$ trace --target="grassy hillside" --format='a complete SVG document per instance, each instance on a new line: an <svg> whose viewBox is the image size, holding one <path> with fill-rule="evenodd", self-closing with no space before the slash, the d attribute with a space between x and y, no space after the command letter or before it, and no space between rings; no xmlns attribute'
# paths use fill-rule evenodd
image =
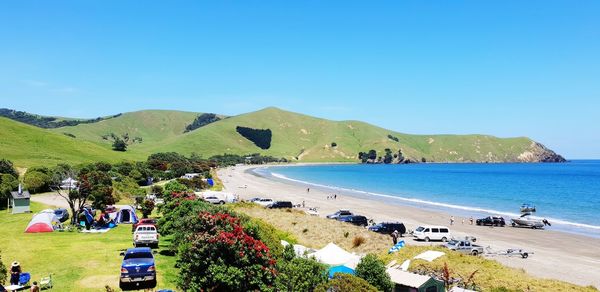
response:
<svg viewBox="0 0 600 292"><path fill-rule="evenodd" d="M303 161L356 161L358 152L374 149L381 153L388 147L395 153L401 148L405 156L414 160L419 160L423 157L430 161L517 161L519 155L531 147L533 141L527 138L516 138L504 139L482 135L412 135L394 132L358 121L332 121L285 111L275 108L268 108L263 110L233 117L211 124L192 132L188 133L173 141L157 148L161 150L171 149L185 153L196 152L211 155L227 152L238 153L259 153ZM262 150L236 132L236 126L242 126L263 129L271 129L273 136L270 150ZM389 134L398 138L398 142L388 138ZM331 147L332 142L336 143L338 147Z"/></svg>
<svg viewBox="0 0 600 292"><path fill-rule="evenodd" d="M86 141L69 137L63 134L56 133L43 129L17 122L4 118L0 118L0 157L10 159L18 166L24 166L54 164L65 162L77 163L102 160L109 161L118 161L124 159L132 159L139 158L128 154L115 152L99 145Z"/></svg>
<svg viewBox="0 0 600 292"><path fill-rule="evenodd" d="M190 132L184 133L184 128L195 120L199 113L175 111L153 110L133 112L98 122L45 130L6 120L0 126L0 131L10 132L12 136L2 142L11 148L0 149L0 156L15 160L19 164L31 165L56 161L79 162L79 161L128 159L133 160L144 159L151 153L173 151L188 155L195 152L206 157L222 153L243 154L257 153L286 158L294 161L313 162L356 161L358 153L375 149L381 157L387 147L395 154L401 149L405 157L418 162L424 157L427 161L446 162L482 162L537 161L541 154L549 152L528 138L500 138L483 135L411 135L391 131L359 121L333 121L272 108L231 117L212 123ZM272 133L271 148L263 150L235 131L237 126L259 129L270 129ZM102 137L112 133L118 136L128 133L130 139L141 138L141 142L132 143L125 154L111 151L112 139ZM67 133L75 137L68 137L63 134ZM330 146L335 142L337 147ZM54 137L42 139L38 137Z"/></svg>

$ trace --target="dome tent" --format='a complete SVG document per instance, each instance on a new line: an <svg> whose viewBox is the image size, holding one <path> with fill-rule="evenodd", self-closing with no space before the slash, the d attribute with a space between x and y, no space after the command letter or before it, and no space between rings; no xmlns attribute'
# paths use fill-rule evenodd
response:
<svg viewBox="0 0 600 292"><path fill-rule="evenodd" d="M135 210L132 206L123 206L117 213L116 218L115 220L117 224L123 223L127 223L134 224L138 222L138 219Z"/></svg>
<svg viewBox="0 0 600 292"><path fill-rule="evenodd" d="M32 218L25 231L27 233L53 232L56 225L60 225L60 222L54 213L38 213Z"/></svg>

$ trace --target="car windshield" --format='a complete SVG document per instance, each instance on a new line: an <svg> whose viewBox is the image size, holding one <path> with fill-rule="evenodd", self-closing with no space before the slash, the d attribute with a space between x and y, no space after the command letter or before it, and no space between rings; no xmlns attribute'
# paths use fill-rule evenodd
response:
<svg viewBox="0 0 600 292"><path fill-rule="evenodd" d="M153 258L152 254L149 252L133 252L131 253L127 253L124 258L124 260L132 259L145 258Z"/></svg>
<svg viewBox="0 0 600 292"><path fill-rule="evenodd" d="M423 227L419 227L415 230L418 232L420 232L424 231L425 228Z"/></svg>
<svg viewBox="0 0 600 292"><path fill-rule="evenodd" d="M452 240L447 243L450 245L455 245L459 242L456 240Z"/></svg>

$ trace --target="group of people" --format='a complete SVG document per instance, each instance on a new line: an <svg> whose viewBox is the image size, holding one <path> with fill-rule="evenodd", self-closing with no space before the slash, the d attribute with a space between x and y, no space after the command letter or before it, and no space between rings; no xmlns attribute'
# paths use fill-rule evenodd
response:
<svg viewBox="0 0 600 292"><path fill-rule="evenodd" d="M454 216L451 216L450 219L450 225L454 225L455 220ZM469 219L469 225L473 225L474 224L474 220L472 216ZM465 220L463 217L462 222L462 224L465 224Z"/></svg>
<svg viewBox="0 0 600 292"><path fill-rule="evenodd" d="M10 272L10 280L9 282L11 286L16 285L20 285L20 280L22 272L22 269L19 262L18 261L14 261L11 265ZM30 292L39 292L40 290L38 284L35 280L30 288ZM7 291L5 287L0 283L0 292L5 292Z"/></svg>
<svg viewBox="0 0 600 292"><path fill-rule="evenodd" d="M337 194L333 194L335 195L331 195L327 196L327 200L336 200L337 198Z"/></svg>
<svg viewBox="0 0 600 292"><path fill-rule="evenodd" d="M116 225L114 221L110 216L108 212L102 211L97 219L94 219L91 215L92 213L90 209L85 209L84 207L84 211L79 214L79 221L81 225L85 227L86 230L90 230L92 228L109 228ZM85 213L90 214L89 218Z"/></svg>

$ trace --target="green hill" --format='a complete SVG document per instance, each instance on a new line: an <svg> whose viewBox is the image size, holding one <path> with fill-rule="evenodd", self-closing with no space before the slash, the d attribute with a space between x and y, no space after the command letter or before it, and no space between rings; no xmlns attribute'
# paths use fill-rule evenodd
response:
<svg viewBox="0 0 600 292"><path fill-rule="evenodd" d="M423 160L441 162L528 162L560 160L558 155L528 138L500 138L483 135L413 135L395 132L358 121L333 121L286 111L276 108L267 108L262 110L223 119L186 133L185 129L200 113L158 110L138 111L91 123L46 130L4 119L0 125L0 131L10 133L9 139L2 139L3 146L0 150L0 156L15 160L17 164L36 164L51 161L86 161L95 160L144 159L151 153L171 151L187 154L196 153L207 157L222 153L243 154L259 153L304 162L315 162L358 161L358 153L375 149L380 157L384 155L384 149L388 148L395 154L401 149L405 158L415 162ZM236 131L237 126L258 129L269 129L271 133L270 149L262 149ZM120 136L127 133L131 141L126 153L111 151L111 133ZM30 155L33 149L37 149L37 155Z"/></svg>
<svg viewBox="0 0 600 292"><path fill-rule="evenodd" d="M23 166L56 164L62 162L69 162L74 163L96 161L102 160L107 161L118 161L124 159L134 159L142 157L136 157L127 153L119 153L93 143L79 139L75 139L68 136L0 117L0 157L10 159L18 166Z"/></svg>

